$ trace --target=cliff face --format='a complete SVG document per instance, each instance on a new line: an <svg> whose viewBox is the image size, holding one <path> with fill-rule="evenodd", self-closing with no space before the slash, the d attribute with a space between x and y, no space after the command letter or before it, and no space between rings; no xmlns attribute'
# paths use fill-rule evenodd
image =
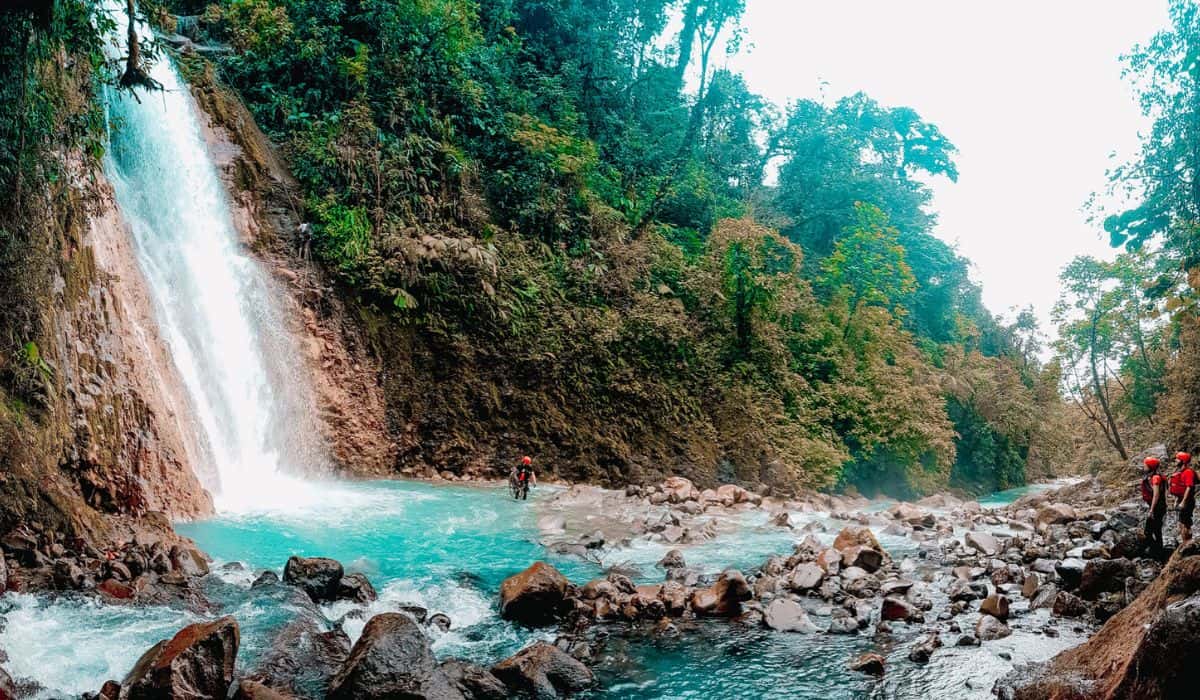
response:
<svg viewBox="0 0 1200 700"><path fill-rule="evenodd" d="M69 181L44 193L47 217L24 222L31 260L40 259L22 271L24 287L35 292L26 299L36 332L24 342L26 367L5 367L35 385L32 404L8 393L0 418L0 459L5 471L0 488L0 528L6 530L22 519L83 534L105 530L104 515L140 516L155 510L180 519L211 513L212 501L191 469L198 449L183 428L188 408L152 320L152 310L129 243L129 236L100 173L76 166Z"/></svg>
<svg viewBox="0 0 1200 700"><path fill-rule="evenodd" d="M309 262L307 244L294 182L242 103L214 80L209 64L184 57L180 62L191 87L210 154L229 194L234 221L243 243L271 273L293 337L287 341L298 345L303 377L309 379L321 437L337 471L352 476L379 476L394 471L397 448L389 430L379 364L369 350L367 338L349 306L335 295L323 271Z"/></svg>

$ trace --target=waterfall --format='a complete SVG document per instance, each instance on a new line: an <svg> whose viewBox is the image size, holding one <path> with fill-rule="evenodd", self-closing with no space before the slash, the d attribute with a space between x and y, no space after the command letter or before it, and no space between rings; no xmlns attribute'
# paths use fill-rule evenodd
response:
<svg viewBox="0 0 1200 700"><path fill-rule="evenodd" d="M207 464L193 465L221 511L283 508L318 494L299 475L323 472L327 460L318 438L304 368L277 301L278 291L259 263L242 250L224 187L210 158L190 93L165 55L153 64L151 74L163 91L139 92L138 97L110 88L105 91L110 143L104 165L119 207L132 233L138 262L148 284L160 330L186 391ZM114 42L114 57L123 50L126 19L122 2L104 2L120 27ZM150 37L150 29L142 24L138 35Z"/></svg>

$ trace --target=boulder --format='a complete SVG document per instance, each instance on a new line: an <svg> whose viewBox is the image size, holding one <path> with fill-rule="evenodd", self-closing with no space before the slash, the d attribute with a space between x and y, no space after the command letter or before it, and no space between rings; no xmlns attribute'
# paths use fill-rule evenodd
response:
<svg viewBox="0 0 1200 700"><path fill-rule="evenodd" d="M449 659L442 662L439 667L452 685L468 700L504 700L509 696L506 687L490 670L476 664L458 659Z"/></svg>
<svg viewBox="0 0 1200 700"><path fill-rule="evenodd" d="M857 545L842 549L842 565L846 567L858 567L870 573L878 570L883 562L883 556L879 550Z"/></svg>
<svg viewBox="0 0 1200 700"><path fill-rule="evenodd" d="M691 481L683 477L673 476L664 480L662 484L663 491L671 503L680 503L691 500L696 500L699 496L699 490L695 487Z"/></svg>
<svg viewBox="0 0 1200 700"><path fill-rule="evenodd" d="M461 700L465 697L451 682L438 666L431 649L429 640L419 625L407 615L400 613L383 613L370 619L341 670L331 679L327 700L389 700L395 698L425 698L431 700Z"/></svg>
<svg viewBox="0 0 1200 700"><path fill-rule="evenodd" d="M903 502L895 505L889 511L893 518L913 527L928 528L933 528L936 524L936 517L919 507Z"/></svg>
<svg viewBox="0 0 1200 700"><path fill-rule="evenodd" d="M986 615L989 615L1003 621L1008 619L1010 607L1010 602L1007 596L998 594L992 594L983 600L980 606L980 612Z"/></svg>
<svg viewBox="0 0 1200 700"><path fill-rule="evenodd" d="M659 598L663 604L667 615L674 617L681 616L686 610L688 603L688 592L685 586L677 581L665 581L659 591Z"/></svg>
<svg viewBox="0 0 1200 700"><path fill-rule="evenodd" d="M513 695L529 696L537 700L549 700L587 689L595 683L594 675L585 665L555 646L543 641L539 641L494 666L491 672L501 680Z"/></svg>
<svg viewBox="0 0 1200 700"><path fill-rule="evenodd" d="M500 613L503 618L534 626L551 625L558 617L566 597L569 582L556 568L539 560L522 572L506 579L502 584L500 590Z"/></svg>
<svg viewBox="0 0 1200 700"><path fill-rule="evenodd" d="M883 599L881 610L881 619L889 621L924 622L924 616L921 610L906 599L896 596L888 596Z"/></svg>
<svg viewBox="0 0 1200 700"><path fill-rule="evenodd" d="M158 700L162 698L175 698L224 700L232 684L240 637L238 625L234 618L227 616L211 622L192 624L180 630L172 639L159 642L142 655L121 684L120 697L124 700Z"/></svg>
<svg viewBox="0 0 1200 700"><path fill-rule="evenodd" d="M803 607L798 603L786 597L776 597L767 606L764 612L763 622L767 627L777 631L788 632L813 633L820 630L812 623Z"/></svg>
<svg viewBox="0 0 1200 700"><path fill-rule="evenodd" d="M15 683L9 674L2 668L0 668L0 700L15 700L18 696L18 690ZM3 555L0 553L0 561L3 561ZM106 683L106 687L109 685Z"/></svg>
<svg viewBox="0 0 1200 700"><path fill-rule="evenodd" d="M233 696L233 700L295 700L294 696L283 693L255 680L244 679L239 682L236 690Z"/></svg>
<svg viewBox="0 0 1200 700"><path fill-rule="evenodd" d="M824 576L824 572L819 566L809 563L804 563L798 565L791 573L788 582L789 587L797 591L806 591L818 588Z"/></svg>
<svg viewBox="0 0 1200 700"><path fill-rule="evenodd" d="M848 665L851 670L878 677L884 675L885 669L885 660L883 656L875 653L864 653L851 660Z"/></svg>
<svg viewBox="0 0 1200 700"><path fill-rule="evenodd" d="M953 579L947 587L947 594L951 601L969 602L978 599L987 597L988 593L988 588L985 583L976 581L966 581L959 579Z"/></svg>
<svg viewBox="0 0 1200 700"><path fill-rule="evenodd" d="M1124 592L1126 585L1126 579L1137 575L1136 566L1128 559L1120 558L1118 559L1092 559L1087 561L1080 578L1076 594L1087 600L1095 600L1101 593L1112 592Z"/></svg>
<svg viewBox="0 0 1200 700"><path fill-rule="evenodd" d="M991 641L1009 636L1012 633L1010 628L1003 622L997 618L989 615L982 615L977 622L975 630L975 636L981 641Z"/></svg>
<svg viewBox="0 0 1200 700"><path fill-rule="evenodd" d="M1068 523L1077 519L1076 511L1069 505L1062 503L1053 503L1039 507L1034 521L1040 526L1060 524Z"/></svg>
<svg viewBox="0 0 1200 700"><path fill-rule="evenodd" d="M1021 592L1023 597L1028 599L1032 599L1037 590L1041 585L1042 582L1039 574L1035 572L1029 572L1023 580Z"/></svg>
<svg viewBox="0 0 1200 700"><path fill-rule="evenodd" d="M815 562L827 575L836 575L840 571L842 554L837 549L829 548L820 552L817 556Z"/></svg>
<svg viewBox="0 0 1200 700"><path fill-rule="evenodd" d="M964 541L967 546L989 557L994 556L1000 552L1000 544L996 537L988 533L971 531L964 536Z"/></svg>
<svg viewBox="0 0 1200 700"><path fill-rule="evenodd" d="M1034 593L1030 601L1030 609L1034 610L1042 608L1052 608L1059 592L1056 586L1050 583L1046 583L1041 585Z"/></svg>
<svg viewBox="0 0 1200 700"><path fill-rule="evenodd" d="M658 563L658 566L666 570L686 568L686 562L680 549L671 549L666 553Z"/></svg>
<svg viewBox="0 0 1200 700"><path fill-rule="evenodd" d="M1077 596L1065 591L1059 591L1054 599L1052 607L1052 613L1057 616L1073 618L1081 617L1088 612L1088 607L1086 602Z"/></svg>
<svg viewBox="0 0 1200 700"><path fill-rule="evenodd" d="M743 574L736 570L731 569L722 573L717 582L707 588L695 589L690 600L692 608L698 615L727 617L741 614L741 603L752 598L752 591Z"/></svg>
<svg viewBox="0 0 1200 700"><path fill-rule="evenodd" d="M916 642L910 649L908 656L910 660L916 663L923 664L928 663L934 651L942 646L942 642L938 633L934 632L926 635Z"/></svg>
<svg viewBox="0 0 1200 700"><path fill-rule="evenodd" d="M340 583L345 574L341 563L332 559L321 557L307 557L291 556L285 565L283 582L300 588L315 602L328 602L337 599Z"/></svg>
<svg viewBox="0 0 1200 700"><path fill-rule="evenodd" d="M860 526L847 526L840 531L834 540L833 548L843 552L848 548L856 546L864 547L878 551L883 551L877 539L869 528Z"/></svg>
<svg viewBox="0 0 1200 700"><path fill-rule="evenodd" d="M368 603L376 600L377 596L376 592L369 580L363 573L353 573L343 577L338 581L337 599L344 600L349 600L359 603Z"/></svg>
<svg viewBox="0 0 1200 700"><path fill-rule="evenodd" d="M1069 590L1073 590L1080 584L1085 566L1085 562L1081 559L1075 558L1067 558L1055 565L1055 571L1063 583L1063 587Z"/></svg>
<svg viewBox="0 0 1200 700"><path fill-rule="evenodd" d="M209 573L208 559L198 549L189 546L173 545L170 550L169 555L172 569L188 576L202 576Z"/></svg>

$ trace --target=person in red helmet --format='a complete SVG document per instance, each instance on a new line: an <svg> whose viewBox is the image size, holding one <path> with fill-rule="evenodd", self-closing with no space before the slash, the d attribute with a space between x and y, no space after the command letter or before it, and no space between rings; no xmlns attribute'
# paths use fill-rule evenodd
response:
<svg viewBox="0 0 1200 700"><path fill-rule="evenodd" d="M532 459L528 456L523 456L518 466L515 467L510 475L510 484L514 497L523 500L527 499L528 491L531 486L536 486L536 475L532 467Z"/></svg>
<svg viewBox="0 0 1200 700"><path fill-rule="evenodd" d="M1178 497L1178 516L1181 545L1190 541L1195 505L1195 489L1197 482L1197 474L1191 464L1191 455L1186 452L1179 452L1176 456L1177 466L1179 470L1170 480L1170 492Z"/></svg>
<svg viewBox="0 0 1200 700"><path fill-rule="evenodd" d="M1165 551L1162 536L1162 529L1166 511L1166 480L1158 471L1161 462L1155 457L1147 457L1144 461L1145 473L1141 483L1141 494L1143 499L1150 507L1144 530L1150 557L1162 560Z"/></svg>

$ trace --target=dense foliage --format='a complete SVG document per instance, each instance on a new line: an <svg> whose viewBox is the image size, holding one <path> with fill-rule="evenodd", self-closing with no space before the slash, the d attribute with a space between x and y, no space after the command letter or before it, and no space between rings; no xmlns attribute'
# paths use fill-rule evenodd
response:
<svg viewBox="0 0 1200 700"><path fill-rule="evenodd" d="M1170 25L1126 55L1126 77L1134 84L1140 106L1152 124L1135 159L1110 171L1110 189L1094 200L1093 209L1115 246L1126 249L1111 262L1079 257L1063 270L1064 293L1058 309L1060 328L1057 350L1064 369L1065 385L1112 455L1124 461L1144 445L1165 441L1174 449L1200 449L1200 338L1196 304L1200 280L1200 235L1200 8L1189 0L1170 0Z"/></svg>
<svg viewBox="0 0 1200 700"><path fill-rule="evenodd" d="M753 93L742 76L723 67L723 54L740 50L743 0L148 0L140 5L164 32L182 31L208 51L179 58L192 75L209 70L238 93L297 178L307 225L296 232L296 245L332 272L355 307L384 366L391 420L406 461L452 467L529 450L562 475L616 482L678 472L702 479L913 494L952 485L976 492L1017 484L1059 459L1057 373L1040 365L1027 316L1005 326L984 309L965 260L931 233L929 178L957 178L954 145L911 108L882 106L862 93L829 103L801 99L781 110ZM40 159L32 142L4 133L1 167ZM88 17L87 3L56 2L55 17ZM7 53L40 33L30 24L4 40ZM95 43L104 27L85 24L82 44Z"/></svg>
<svg viewBox="0 0 1200 700"><path fill-rule="evenodd" d="M405 350L424 349L437 389L395 398L398 422L413 423L429 439L455 432L467 443L487 431L510 431L518 445L558 460L562 472L613 480L659 470L817 488L852 484L867 491L918 492L953 484L976 491L1022 483L1031 460L1040 471L1053 456L1053 440L1036 416L1056 410L1054 382L983 307L964 260L931 233L928 177L957 177L952 143L910 108L885 108L861 93L830 104L799 100L782 113L750 91L742 76L721 68L720 51L739 49L741 2L730 0L222 0L204 8L181 1L166 4L175 13L203 12L201 41L227 42L234 50L217 58L220 77L239 91L261 126L280 144L302 188L313 225L311 247L382 327L406 329ZM443 418L459 422L455 429L434 427Z"/></svg>

